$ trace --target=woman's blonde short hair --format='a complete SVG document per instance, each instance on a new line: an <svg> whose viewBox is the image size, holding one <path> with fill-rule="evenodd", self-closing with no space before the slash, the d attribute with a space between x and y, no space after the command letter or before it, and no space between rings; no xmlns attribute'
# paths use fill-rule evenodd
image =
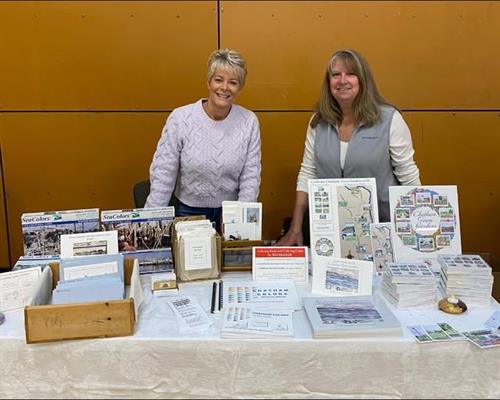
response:
<svg viewBox="0 0 500 400"><path fill-rule="evenodd" d="M241 87L244 87L247 71L246 63L241 54L234 50L226 48L214 51L209 57L208 62L208 67L207 78L209 82L215 74L217 70L222 70L234 73L237 77Z"/></svg>

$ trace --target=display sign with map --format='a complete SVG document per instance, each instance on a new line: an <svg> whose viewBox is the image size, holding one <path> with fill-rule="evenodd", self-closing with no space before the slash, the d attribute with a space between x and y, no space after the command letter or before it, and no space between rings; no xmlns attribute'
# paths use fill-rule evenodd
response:
<svg viewBox="0 0 500 400"><path fill-rule="evenodd" d="M370 232L370 224L378 222L378 212L376 190L376 182L374 178L358 178L354 179L315 179L309 180L309 200L311 248L313 268L320 258L329 257L339 257L369 261L373 261L372 246Z"/></svg>
<svg viewBox="0 0 500 400"><path fill-rule="evenodd" d="M390 186L389 190L391 221L393 225L394 253L396 262L414 262L418 260L425 260L436 259L439 254L462 254L457 190L457 186Z"/></svg>

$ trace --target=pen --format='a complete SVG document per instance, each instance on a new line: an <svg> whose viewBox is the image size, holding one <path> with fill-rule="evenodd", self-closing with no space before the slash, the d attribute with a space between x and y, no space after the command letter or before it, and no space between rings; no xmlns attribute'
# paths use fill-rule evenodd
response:
<svg viewBox="0 0 500 400"><path fill-rule="evenodd" d="M219 282L219 305L218 309L220 312L223 308L223 282L221 279Z"/></svg>
<svg viewBox="0 0 500 400"><path fill-rule="evenodd" d="M211 313L213 314L215 311L216 293L217 289L217 283L215 282L213 282L212 291L211 308Z"/></svg>

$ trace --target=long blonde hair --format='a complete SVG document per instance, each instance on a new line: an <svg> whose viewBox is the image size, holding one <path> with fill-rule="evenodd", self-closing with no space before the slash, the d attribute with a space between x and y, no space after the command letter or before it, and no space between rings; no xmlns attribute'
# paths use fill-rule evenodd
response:
<svg viewBox="0 0 500 400"><path fill-rule="evenodd" d="M341 60L349 71L353 73L358 77L359 83L359 91L353 103L354 118L368 126L375 124L380 119L380 106L385 104L390 105L382 96L378 89L368 64L364 58L356 51L349 49L343 49L334 53L328 63L321 89L319 99L315 107L315 114L312 119L310 125L314 128L322 119L333 125L340 123L342 119L342 111L339 104L332 94L330 88L330 81L332 74L332 69L334 64L337 60Z"/></svg>

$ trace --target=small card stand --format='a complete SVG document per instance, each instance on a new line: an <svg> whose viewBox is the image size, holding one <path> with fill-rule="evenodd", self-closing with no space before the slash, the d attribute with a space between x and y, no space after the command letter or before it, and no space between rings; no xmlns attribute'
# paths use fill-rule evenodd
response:
<svg viewBox="0 0 500 400"><path fill-rule="evenodd" d="M222 272L235 271L252 271L252 248L255 246L263 246L263 240L236 240L232 241L222 241Z"/></svg>

